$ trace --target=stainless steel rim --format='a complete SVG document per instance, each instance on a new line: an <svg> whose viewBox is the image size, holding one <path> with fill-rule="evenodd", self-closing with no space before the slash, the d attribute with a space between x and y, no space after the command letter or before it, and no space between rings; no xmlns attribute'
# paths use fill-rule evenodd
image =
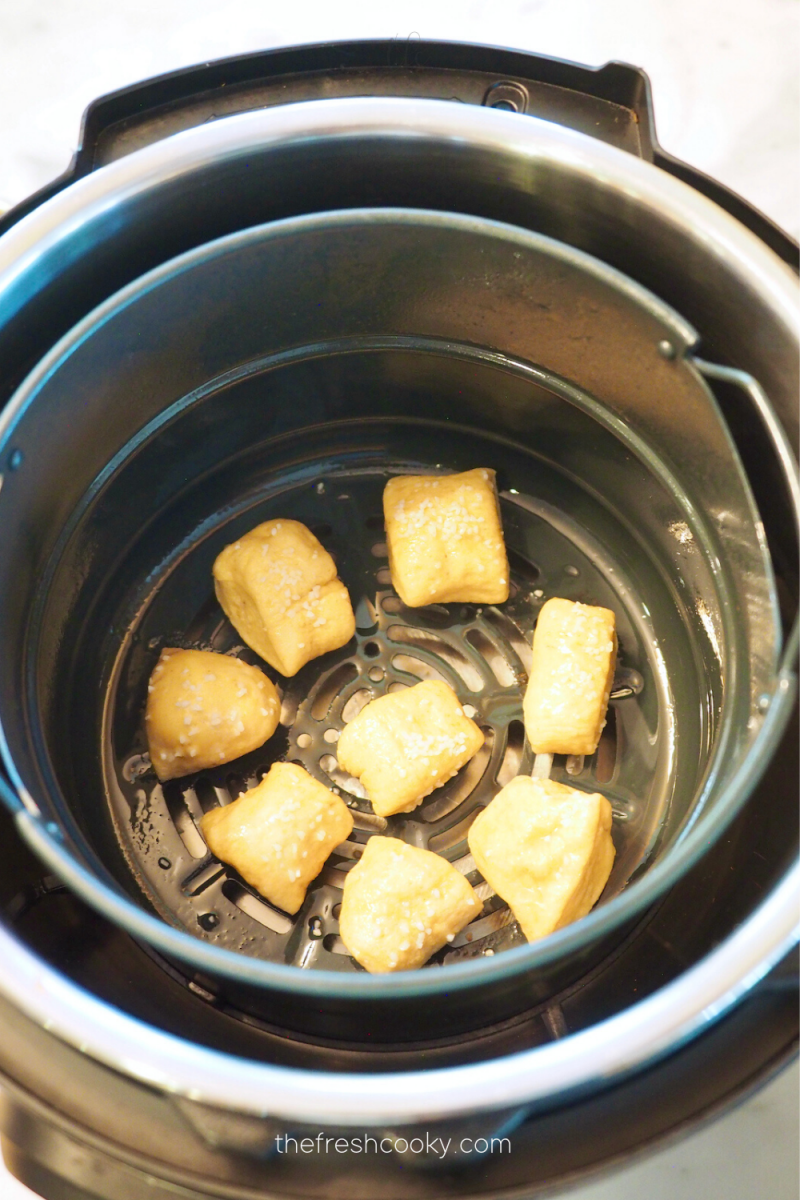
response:
<svg viewBox="0 0 800 1200"><path fill-rule="evenodd" d="M236 1058L166 1034L105 1005L42 963L6 930L0 927L0 958L4 965L0 991L42 1027L98 1060L147 1085L209 1105L265 1117L272 1116L325 1125L367 1126L458 1117L477 1111L523 1106L532 1109L588 1086L607 1086L689 1041L741 999L799 938L798 909L800 902L800 868L792 870L748 922L698 965L646 1000L585 1031L541 1047L504 1058L442 1070L379 1074L344 1074L291 1069Z"/></svg>
<svg viewBox="0 0 800 1200"><path fill-rule="evenodd" d="M253 146L286 145L312 138L344 138L367 135L382 137L416 136L447 141L465 141L477 147L504 147L532 165L549 162L589 178L613 178L624 186L631 203L648 207L685 229L690 229L708 254L743 266L754 284L769 298L775 317L796 331L798 318L796 281L791 271L750 232L711 201L678 180L630 154L550 122L491 109L460 106L447 101L361 97L298 103L229 117L171 136L81 178L20 220L0 241L0 293L23 277L47 249L109 206L175 179L212 158L221 160L246 154Z"/></svg>

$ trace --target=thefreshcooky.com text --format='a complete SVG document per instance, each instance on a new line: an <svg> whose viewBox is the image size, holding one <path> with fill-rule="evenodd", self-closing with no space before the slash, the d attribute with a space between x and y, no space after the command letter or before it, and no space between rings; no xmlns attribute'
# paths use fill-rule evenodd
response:
<svg viewBox="0 0 800 1200"><path fill-rule="evenodd" d="M306 1136L298 1138L288 1134L276 1136L276 1147L279 1154L294 1153L308 1154L325 1152L390 1154L394 1152L433 1155L443 1158L450 1152L451 1144L455 1153L473 1154L502 1153L511 1151L510 1139L497 1137L481 1138L463 1138L454 1145L452 1138L433 1137L429 1135L408 1139L393 1137L376 1138L370 1134L350 1137L333 1137L320 1133L313 1137Z"/></svg>

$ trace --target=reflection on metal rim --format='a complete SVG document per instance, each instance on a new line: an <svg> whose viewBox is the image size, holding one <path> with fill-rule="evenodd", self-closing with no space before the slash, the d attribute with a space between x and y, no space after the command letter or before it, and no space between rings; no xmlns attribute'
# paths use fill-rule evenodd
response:
<svg viewBox="0 0 800 1200"><path fill-rule="evenodd" d="M0 959L4 963L0 991L33 1020L89 1055L141 1082L206 1104L253 1114L338 1125L373 1126L384 1123L442 1119L518 1105L532 1109L564 1099L581 1087L609 1085L689 1041L736 1004L786 952L799 937L800 866L791 872L747 922L708 957L673 983L616 1016L579 1033L538 1048L492 1061L439 1070L365 1075L295 1070L246 1060L207 1049L159 1031L99 1001L39 961L5 929L0 927Z"/></svg>

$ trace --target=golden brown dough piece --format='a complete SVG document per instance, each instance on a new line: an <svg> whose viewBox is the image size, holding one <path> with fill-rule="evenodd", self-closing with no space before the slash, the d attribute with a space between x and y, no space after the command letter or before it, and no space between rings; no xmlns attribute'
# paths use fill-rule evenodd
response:
<svg viewBox="0 0 800 1200"><path fill-rule="evenodd" d="M384 513L392 583L404 603L412 607L449 602L502 603L509 596L509 567L504 541L495 482L495 472L483 467L461 473L445 476L399 476L390 480L384 491Z"/></svg>
<svg viewBox="0 0 800 1200"><path fill-rule="evenodd" d="M587 794L546 779L519 776L502 789L471 826L468 836L469 848L482 875L513 911L528 941L535 941L587 914L595 904L607 882L616 855L611 836L612 811L608 800L600 794Z"/></svg>
<svg viewBox="0 0 800 1200"><path fill-rule="evenodd" d="M447 860L432 852L411 846L397 839L374 835L368 841L361 860L347 873L339 921L341 937L352 956L371 973L414 969L423 965L429 957L449 941L482 910L482 904L467 881Z"/></svg>
<svg viewBox="0 0 800 1200"><path fill-rule="evenodd" d="M525 730L535 754L592 755L596 749L603 728L614 676L617 648L614 613L606 608L585 605L554 597L542 606L534 633L530 677L523 703Z"/></svg>
<svg viewBox="0 0 800 1200"><path fill-rule="evenodd" d="M260 784L246 792L229 805L213 809L202 817L201 828L211 853L234 868L271 903L291 914L296 913L303 903L308 885L317 875L334 848L348 838L353 826L353 818L342 800L298 765L287 763L275 763Z"/></svg>
<svg viewBox="0 0 800 1200"><path fill-rule="evenodd" d="M213 564L216 595L224 611L244 641L281 674L290 678L309 660L346 644L354 634L355 622L349 594L337 576L335 561L306 526L292 519L265 521L222 551Z"/></svg>
<svg viewBox="0 0 800 1200"><path fill-rule="evenodd" d="M454 691L445 682L426 681L404 690L390 693L369 702L344 730L337 745L337 759L342 769L361 780L376 813L381 816L410 811L427 795L450 778L477 753L484 741L484 733L464 712Z"/></svg>
<svg viewBox="0 0 800 1200"><path fill-rule="evenodd" d="M230 761L260 746L272 736L279 722L280 704L275 686L261 670L230 656L206 651L165 648L150 678L145 720L151 760L159 779L163 781Z"/></svg>

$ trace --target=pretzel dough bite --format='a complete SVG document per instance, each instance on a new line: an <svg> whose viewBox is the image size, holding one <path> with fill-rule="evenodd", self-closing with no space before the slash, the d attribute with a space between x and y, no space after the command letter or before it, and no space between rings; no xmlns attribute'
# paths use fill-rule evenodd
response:
<svg viewBox="0 0 800 1200"><path fill-rule="evenodd" d="M262 781L230 804L206 812L201 821L201 829L211 853L234 868L271 903L290 914L296 913L303 903L308 885L317 875L334 848L348 837L353 827L353 818L343 801L298 765L280 762L274 764Z"/></svg>
<svg viewBox="0 0 800 1200"><path fill-rule="evenodd" d="M398 476L387 482L383 499L389 561L393 586L405 604L411 607L450 602L501 603L508 599L509 591L509 566L504 542L495 482L495 472L484 467L448 476Z"/></svg>
<svg viewBox="0 0 800 1200"><path fill-rule="evenodd" d="M355 621L349 594L337 576L335 561L306 526L297 521L283 519L264 522L221 552L213 566L216 595L223 610L245 642L286 678L295 675L307 661L346 644L355 633Z"/></svg>
<svg viewBox="0 0 800 1200"><path fill-rule="evenodd" d="M275 686L261 670L230 656L207 651L164 648L150 678L145 718L150 757L158 778L163 781L230 761L259 747L272 736L279 722L280 704Z"/></svg>
<svg viewBox="0 0 800 1200"><path fill-rule="evenodd" d="M616 855L611 836L612 811L609 801L600 794L586 794L547 779L518 776L502 789L471 825L468 836L469 848L483 877L510 906L528 941L535 941L587 914L595 904L607 882Z"/></svg>
<svg viewBox="0 0 800 1200"><path fill-rule="evenodd" d="M337 759L343 770L361 780L376 813L381 816L411 811L432 791L443 784L477 753L484 742L484 734L474 721L466 716L454 691L442 681L426 681L401 691L389 693L369 702L343 731L337 745Z"/></svg>
<svg viewBox="0 0 800 1200"><path fill-rule="evenodd" d="M368 841L361 860L347 873L339 919L340 935L351 955L371 973L407 970L422 966L432 954L454 938L482 909L482 904L465 878L447 860L432 852L411 846L397 839L374 835Z"/></svg>
<svg viewBox="0 0 800 1200"><path fill-rule="evenodd" d="M585 605L553 597L542 606L534 632L530 676L523 703L525 730L534 753L590 755L595 752L603 728L614 676L617 648L614 613L606 608Z"/></svg>

